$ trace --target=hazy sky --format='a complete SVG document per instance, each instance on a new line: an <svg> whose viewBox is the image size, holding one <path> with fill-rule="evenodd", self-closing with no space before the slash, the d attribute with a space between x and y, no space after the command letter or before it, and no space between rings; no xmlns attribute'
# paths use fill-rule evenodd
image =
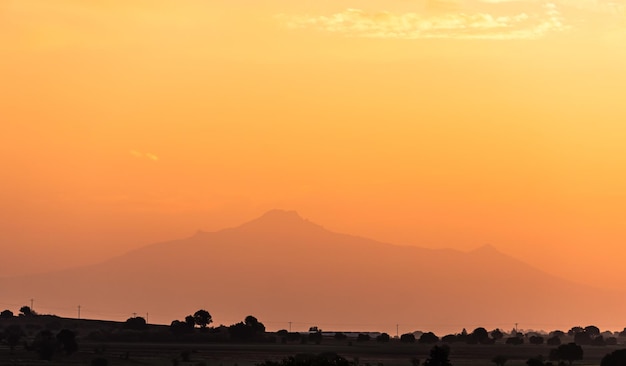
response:
<svg viewBox="0 0 626 366"><path fill-rule="evenodd" d="M273 208L295 209L303 216L330 229L394 243L467 250L487 243L552 273L587 283L617 287L626 285L626 275L621 270L626 234L626 106L623 95L626 82L626 7L624 1L558 0L411 1L407 0L260 1L70 0L5 0L0 2L0 162L0 276L94 262L137 246L239 224Z"/></svg>

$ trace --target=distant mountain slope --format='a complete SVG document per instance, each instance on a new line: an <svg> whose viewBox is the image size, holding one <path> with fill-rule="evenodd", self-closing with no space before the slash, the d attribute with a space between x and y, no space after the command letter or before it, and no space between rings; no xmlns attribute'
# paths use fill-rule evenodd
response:
<svg viewBox="0 0 626 366"><path fill-rule="evenodd" d="M405 330L426 329L448 332L476 326L512 328L515 321L525 328L548 329L567 326L594 324L617 329L621 325L619 295L576 284L549 275L487 246L468 253L451 250L436 250L386 244L363 238L332 232L301 218L297 213L275 210L238 227L209 233L199 232L190 238L147 246L97 265L41 275L0 279L2 302L13 303L35 297L43 303L54 304L71 310L82 304L85 316L110 316L129 317L133 312L150 314L150 321L168 323L201 308L209 309L217 324L238 321L253 313L271 329L286 328L289 320L301 327L319 325L325 328L392 330L398 322Z"/></svg>

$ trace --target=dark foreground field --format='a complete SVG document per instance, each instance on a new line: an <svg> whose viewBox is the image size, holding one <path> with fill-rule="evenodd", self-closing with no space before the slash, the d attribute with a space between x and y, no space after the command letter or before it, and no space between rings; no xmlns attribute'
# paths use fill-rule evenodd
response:
<svg viewBox="0 0 626 366"><path fill-rule="evenodd" d="M383 366L412 366L412 359L417 358L423 363L433 345L413 344L405 344L394 342L384 344L373 341L360 343L355 342L351 345L346 341L330 340L319 345L309 344L236 344L118 343L103 343L81 342L79 352L69 356L59 356L50 361L39 360L36 354L19 348L13 356L5 345L0 347L0 365L50 365L90 365L93 359L106 358L109 366L128 365L144 365L167 366L177 365L210 366L249 366L268 360L278 360L299 353L311 353L334 352L359 365ZM552 347L544 345L478 345L452 344L450 359L453 365L496 365L490 361L495 355L502 355L508 358L507 366L526 365L526 359L540 355L547 356ZM613 350L623 348L623 346L584 347L584 360L574 362L574 365L599 365L602 357ZM188 361L183 361L183 357L188 357Z"/></svg>

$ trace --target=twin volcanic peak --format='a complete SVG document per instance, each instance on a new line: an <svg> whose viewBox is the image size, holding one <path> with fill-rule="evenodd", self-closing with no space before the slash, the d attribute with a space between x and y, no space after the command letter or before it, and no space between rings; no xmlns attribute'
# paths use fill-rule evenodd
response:
<svg viewBox="0 0 626 366"><path fill-rule="evenodd" d="M486 246L468 253L452 250L438 250L387 244L364 238L332 232L306 220L293 211L273 210L254 220L234 228L197 234L189 238L147 246L97 265L60 272L0 280L4 303L19 303L31 297L38 298L41 311L69 308L81 304L85 316L125 319L129 314L150 312L150 321L167 324L200 308L209 310L217 323L236 322L252 314L268 325L296 322L332 329L334 324L351 324L354 330L390 329L400 322L410 330L458 331L473 327L507 327L516 322L539 329L558 324L565 326L574 324L609 324L622 314L616 298L611 294L581 286L549 275ZM601 312L596 311L598 302L604 304Z"/></svg>

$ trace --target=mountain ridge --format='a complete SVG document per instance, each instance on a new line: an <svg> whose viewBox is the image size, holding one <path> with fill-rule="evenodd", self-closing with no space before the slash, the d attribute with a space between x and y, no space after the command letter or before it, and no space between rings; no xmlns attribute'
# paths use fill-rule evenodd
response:
<svg viewBox="0 0 626 366"><path fill-rule="evenodd" d="M85 305L85 309L101 306L117 313L138 308L150 309L152 319L166 323L198 308L208 308L219 318L219 314L233 320L251 314L267 319L316 319L316 323L338 324L343 320L365 325L376 313L387 325L401 321L408 323L424 318L424 314L441 328L446 324L469 328L471 324L498 324L527 319L545 324L551 317L563 323L568 319L575 323L585 323L582 318L602 317L594 311L592 297L603 298L608 305L616 297L605 291L578 284L543 272L488 245L466 252L448 249L434 249L388 244L361 237L333 232L302 218L294 211L273 211L238 226L212 232L197 233L187 238L152 244L90 266L41 275L0 280L6 296L14 299L35 297ZM489 306L483 301L496 297L502 304L497 307ZM562 303L573 304L563 311ZM581 298L580 293L593 294Z"/></svg>

